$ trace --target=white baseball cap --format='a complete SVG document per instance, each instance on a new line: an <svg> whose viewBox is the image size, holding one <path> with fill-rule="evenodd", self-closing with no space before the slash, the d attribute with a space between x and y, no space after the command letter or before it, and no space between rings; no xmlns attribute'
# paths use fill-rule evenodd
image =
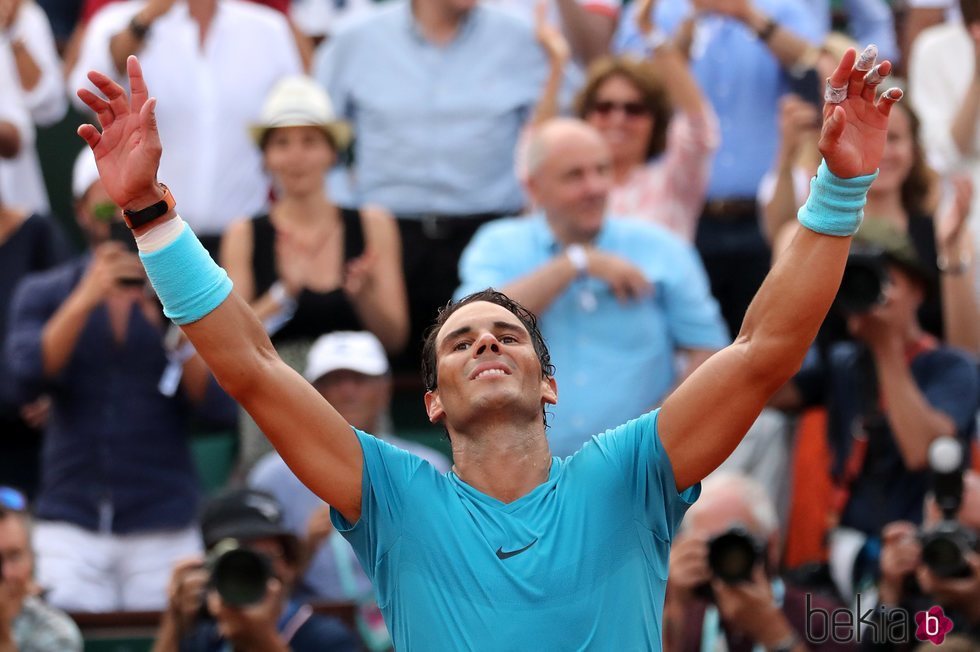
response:
<svg viewBox="0 0 980 652"><path fill-rule="evenodd" d="M314 382L328 373L339 370L349 370L372 376L380 376L389 372L389 365L387 357L381 342L370 332L339 331L326 334L318 338L309 351L304 375L309 382Z"/></svg>

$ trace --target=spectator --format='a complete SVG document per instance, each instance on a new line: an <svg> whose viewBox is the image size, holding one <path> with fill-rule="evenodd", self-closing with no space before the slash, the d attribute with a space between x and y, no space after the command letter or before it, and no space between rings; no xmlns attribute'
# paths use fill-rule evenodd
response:
<svg viewBox="0 0 980 652"><path fill-rule="evenodd" d="M763 488L745 476L715 472L703 482L701 498L688 511L671 551L664 611L664 652L691 652L720 649L718 638L724 638L724 649L734 652L762 649L801 652L807 650L846 650L855 647L832 642L822 645L805 640L810 632L821 638L829 631L811 632L806 620L808 607L832 610L839 606L822 596L808 594L777 574L781 535L774 506ZM725 582L717 572L741 570L743 565L750 566L750 576L742 582ZM708 554L713 550L717 560L713 564Z"/></svg>
<svg viewBox="0 0 980 652"><path fill-rule="evenodd" d="M324 178L350 140L350 126L334 117L329 97L315 82L302 76L282 80L272 91L263 109L260 123L252 127L253 137L262 151L264 167L272 177L277 197L270 211L232 224L222 240L221 260L242 297L250 302L260 319L264 321L281 356L300 370L312 341L325 332L369 329L393 352L402 349L408 336L408 312L401 266L401 247L396 223L388 211L375 207L357 209L337 207L324 192ZM246 469L271 447L252 420L242 412L240 463Z"/></svg>
<svg viewBox="0 0 980 652"><path fill-rule="evenodd" d="M390 639L374 600L372 588L350 546L330 524L328 506L300 482L276 452L270 452L257 463L249 475L248 485L275 496L283 506L285 526L304 539L311 556L310 565L298 587L301 594L321 599L339 601L353 600L361 603L358 619L361 633L374 650L390 648ZM388 413L391 396L391 380L389 364L380 342L371 333L335 332L319 338L308 356L304 375L352 427L380 438L427 461L441 473L448 471L450 464L444 456L430 448L391 435Z"/></svg>
<svg viewBox="0 0 980 652"><path fill-rule="evenodd" d="M596 59L607 54L615 32L621 4L620 0L488 0L489 3L520 18L528 23L534 23L538 13L550 23L561 26L561 32L571 45L571 53L577 63L589 64Z"/></svg>
<svg viewBox="0 0 980 652"><path fill-rule="evenodd" d="M534 37L533 25L475 0L404 0L392 3L335 35L318 55L315 77L326 87L340 114L353 122L357 138L354 148L355 204L380 204L395 213L401 233L411 326L409 358L417 361L422 333L437 308L449 299L458 282L457 267L460 253L478 227L494 218L519 213L524 202L513 168L514 147L547 73L546 60Z"/></svg>
<svg viewBox="0 0 980 652"><path fill-rule="evenodd" d="M606 142L595 129L578 120L559 119L538 128L528 147L528 191L541 212L528 219L514 218L494 222L479 231L461 258L458 297L489 287L499 288L540 317L542 331L551 349L562 399L550 422L550 446L555 455L566 456L576 452L589 437L657 407L673 386L729 340L716 305L709 292L703 270L692 247L660 227L632 220L607 220L606 203L612 184L611 156ZM687 353L687 366L679 375L673 367L676 353Z"/></svg>
<svg viewBox="0 0 980 652"><path fill-rule="evenodd" d="M910 62L913 57L912 53L919 38L922 33L932 27L937 26L945 22L951 24L962 23L964 18L961 12L960 2L956 0L907 0L903 17L901 33L902 62L906 64L906 73L911 75Z"/></svg>
<svg viewBox="0 0 980 652"><path fill-rule="evenodd" d="M808 0L808 4L818 25L827 33L834 28L836 14L842 14L841 18L846 20L846 35L858 43L865 44L872 43L876 45L881 59L890 61L897 66L904 60L899 49L894 12L888 0L845 0L840 3L835 3L830 0Z"/></svg>
<svg viewBox="0 0 980 652"><path fill-rule="evenodd" d="M215 652L232 649L241 652L353 652L360 649L356 640L338 620L315 614L311 606L290 597L298 574L301 553L298 540L284 525L281 505L271 496L260 492L242 489L230 491L211 500L202 514L201 525L204 542L212 560L220 553L215 546L230 539L237 545L258 553L270 563L272 574L261 602L239 607L226 604L215 588L209 586L209 572L199 559L185 560L174 567L168 594L168 603L152 652ZM201 618L204 608L211 618Z"/></svg>
<svg viewBox="0 0 980 652"><path fill-rule="evenodd" d="M584 87L575 101L577 115L600 131L609 146L612 156L614 186L609 197L610 215L645 219L663 226L689 242L693 241L707 186L712 153L717 148L719 135L715 116L689 70L686 60L669 42L658 43L649 61L639 61L629 57L604 58L591 65ZM556 116L559 74L553 73L535 116L536 123ZM562 49L568 50L560 41L546 39L542 41L554 66L560 67ZM654 29L649 23L652 0L643 0L648 9L640 8L636 15L643 33L650 34Z"/></svg>
<svg viewBox="0 0 980 652"><path fill-rule="evenodd" d="M89 22L77 62L68 76L71 88L94 88L85 76L91 69L114 71L123 81L127 56L138 53L147 79L162 99L156 109L159 130L168 143L168 153L161 163L161 173L181 201L181 212L216 258L221 234L232 220L258 213L266 205L269 187L261 167L261 157L248 136L248 127L257 120L265 98L278 80L301 72L301 58L287 20L279 12L240 0L129 0L108 5Z"/></svg>
<svg viewBox="0 0 980 652"><path fill-rule="evenodd" d="M0 487L0 562L2 569L0 576L0 650L18 652L81 652L83 647L82 637L76 625L68 616L46 604L38 597L33 577L34 557L30 544L30 518L26 511L27 503L24 495L9 487Z"/></svg>
<svg viewBox="0 0 980 652"><path fill-rule="evenodd" d="M31 213L49 214L50 206L34 141L34 126L47 126L62 120L67 109L61 66L48 20L43 11L33 0L0 0L0 95L7 96L6 102L16 106L15 111L20 113L21 145L19 152L7 160L0 159L0 195L6 205Z"/></svg>
<svg viewBox="0 0 980 652"><path fill-rule="evenodd" d="M110 202L97 177L83 192L77 219L93 250L50 270L23 278L11 303L6 352L7 364L22 400L32 400L45 391L51 396L51 414L46 428L34 536L39 581L53 605L72 611L150 610L162 608L171 563L200 549L199 535L192 524L199 490L187 440L189 402L201 403L208 389L208 371L196 355L185 363L181 396L166 396L158 388L169 357L163 340L167 325L155 296L147 292L139 257L110 237L123 225L117 212L90 209ZM95 165L89 150L82 151L91 169ZM132 239L126 231L119 238Z"/></svg>
<svg viewBox="0 0 980 652"><path fill-rule="evenodd" d="M0 307L0 343L7 333L7 312L17 284L25 275L51 268L66 257L66 248L58 230L47 217L36 214L29 214L5 205L0 196ZM31 496L35 493L38 480L38 469L42 430L50 401L46 395L23 405L17 399L5 361L0 354L0 432L4 433L0 446L0 484L17 486Z"/></svg>
<svg viewBox="0 0 980 652"><path fill-rule="evenodd" d="M906 521L895 521L884 528L877 599L881 610L876 610L875 616L887 617L889 610L903 607L907 613L915 613L937 604L943 607L945 615L953 620L954 632L968 636L974 650L980 642L980 558L974 550L964 555L970 570L966 577L940 578L923 562L920 529ZM974 536L980 533L980 479L975 472L967 471L964 476L962 504L955 518L959 525ZM876 646L876 650L906 651L914 649L918 643L910 630L908 641ZM926 506L927 520L924 529L931 530L938 522L938 513L934 501L929 500Z"/></svg>
<svg viewBox="0 0 980 652"><path fill-rule="evenodd" d="M907 105L903 105L889 122L889 135L878 177L871 186L865 211L870 220L884 220L910 237L919 260L926 264L930 272L919 316L924 329L949 344L974 353L980 351L980 336L977 301L970 265L963 262L959 255L970 250L966 223L972 198L971 188L964 182L956 188L954 201L948 202L933 220L929 206L934 204L935 175L928 167L919 138L919 122ZM770 229L781 230L774 245L777 252L786 245L796 232L794 209L791 201L777 200L778 195L802 194L796 185L806 171L802 169L792 174L781 173L776 183L772 202L782 201L782 208L766 212L780 213L770 223ZM785 188L792 183L793 189Z"/></svg>
<svg viewBox="0 0 980 652"><path fill-rule="evenodd" d="M643 52L649 40L659 41L664 33L674 35L690 55L692 71L720 120L721 144L715 156L706 195L707 199L695 240L711 282L711 287L731 332L739 331L743 314L770 266L770 251L761 234L755 197L760 180L775 156L778 133L778 100L789 88L788 72L823 38L823 28L816 24L803 0L691 0L660 0L653 9L652 23L660 29L645 39L636 27L635 19L622 22L617 41L619 51Z"/></svg>
<svg viewBox="0 0 980 652"><path fill-rule="evenodd" d="M975 189L980 189L980 57L980 0L960 0L963 18L930 28L914 43L909 60L909 76L911 100L923 123L923 143L930 161L942 175L964 174L970 178ZM978 269L972 263L973 252L980 244L980 202L974 202L970 214L974 238L969 249L948 260L955 268L970 267L976 275ZM975 276L978 289L980 287L980 276ZM957 61L956 65L943 65L949 61Z"/></svg>
<svg viewBox="0 0 980 652"><path fill-rule="evenodd" d="M887 277L879 303L865 309L853 309L846 322L854 341L837 342L824 356L813 356L800 373L773 399L773 406L784 408L825 405L828 411L828 437L833 456L834 495L830 522L837 525L830 537L831 568L841 595L849 600L877 570L881 528L898 519L920 524L926 487L926 452L930 443L939 436L954 436L966 444L974 434L979 385L975 358L943 344L924 332L916 316L929 273L920 260L908 236L884 221L867 221L856 237L853 251L881 255L886 263Z"/></svg>

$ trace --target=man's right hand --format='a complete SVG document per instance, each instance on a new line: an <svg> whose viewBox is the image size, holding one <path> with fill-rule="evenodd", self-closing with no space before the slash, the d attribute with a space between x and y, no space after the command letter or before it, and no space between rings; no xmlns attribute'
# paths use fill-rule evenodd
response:
<svg viewBox="0 0 980 652"><path fill-rule="evenodd" d="M643 297L651 293L653 287L642 271L632 263L615 255L593 249L588 249L588 273L606 282L617 299L622 302Z"/></svg>
<svg viewBox="0 0 980 652"><path fill-rule="evenodd" d="M708 552L707 543L704 539L695 537L679 537L670 550L667 593L665 598L674 605L685 605L693 599L695 589L700 586L706 584L711 580L712 574L708 564Z"/></svg>
<svg viewBox="0 0 980 652"><path fill-rule="evenodd" d="M138 278L144 276L143 268L137 256L126 250L119 242L106 242L99 245L95 250L90 264L75 291L76 297L89 309L93 309L100 304L114 291L118 288L120 279L125 278Z"/></svg>
<svg viewBox="0 0 980 652"><path fill-rule="evenodd" d="M196 557L180 561L174 567L168 588L168 614L175 622L178 632L182 635L189 631L200 612L205 600L205 591L209 576L203 565L203 558Z"/></svg>
<svg viewBox="0 0 980 652"><path fill-rule="evenodd" d="M917 527L913 524L904 520L887 524L882 533L882 549L880 563L879 593L881 602L896 607L903 597L905 579L914 573L921 559L921 546L918 540Z"/></svg>
<svg viewBox="0 0 980 652"><path fill-rule="evenodd" d="M78 128L78 133L92 148L103 185L110 198L116 205L126 209L141 210L159 201L165 194L156 179L162 151L154 110L157 99L149 97L140 66L135 56L130 56L127 61L131 92L129 99L121 86L102 73L91 71L88 77L104 95L107 100L84 88L78 91L78 97L95 112L102 127L101 134L92 124L84 124Z"/></svg>

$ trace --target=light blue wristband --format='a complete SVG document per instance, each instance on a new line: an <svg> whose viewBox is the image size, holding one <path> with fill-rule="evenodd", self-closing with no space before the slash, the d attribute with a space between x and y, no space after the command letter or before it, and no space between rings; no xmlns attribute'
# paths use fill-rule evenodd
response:
<svg viewBox="0 0 980 652"><path fill-rule="evenodd" d="M818 233L835 236L850 236L856 233L863 219L867 193L870 186L877 177L878 171L872 174L846 179L839 178L831 172L823 160L816 175L812 180L808 199L798 212L798 220L805 227Z"/></svg>
<svg viewBox="0 0 980 652"><path fill-rule="evenodd" d="M186 325L199 320L219 306L228 296L232 289L232 283L224 269L216 264L186 223L181 233L174 241L161 249L147 253L141 252L140 257L146 270L147 275L163 305L165 315L178 325Z"/></svg>

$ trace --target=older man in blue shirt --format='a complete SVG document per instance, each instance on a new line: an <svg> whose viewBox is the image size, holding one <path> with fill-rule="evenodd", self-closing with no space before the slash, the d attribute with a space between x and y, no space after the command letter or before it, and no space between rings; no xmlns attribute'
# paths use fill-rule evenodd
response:
<svg viewBox="0 0 980 652"><path fill-rule="evenodd" d="M730 341L695 250L662 227L627 219L609 219L604 205L612 183L609 152L601 137L583 122L557 119L538 130L528 148L528 190L542 212L529 218L497 220L479 230L461 258L458 298L490 286L500 288L540 316L542 331L551 348L561 398L550 421L550 447L557 456L571 455L591 436L638 416L658 405L677 382L713 352L727 345ZM677 373L675 354L687 352L687 368Z"/></svg>
<svg viewBox="0 0 980 652"><path fill-rule="evenodd" d="M790 90L789 71L799 64L808 50L822 41L825 29L817 23L804 0L659 0L653 10L654 24L666 34L688 35L692 71L718 116L722 134L721 144L713 163L705 210L699 225L696 242L711 281L711 287L731 331L737 332L746 308L769 269L771 255L759 229L756 200L759 182L774 161L778 140L778 99ZM615 42L617 51L641 52L650 40L640 35L633 20L623 20Z"/></svg>
<svg viewBox="0 0 980 652"><path fill-rule="evenodd" d="M336 34L319 54L314 75L325 85L339 112L353 123L357 137L354 147L354 201L384 205L399 218L410 307L413 342L420 342L420 335L437 307L447 302L457 284L456 271L459 254L477 228L490 219L519 212L525 202L514 172L513 154L517 138L536 101L547 72L547 62L530 24L497 8L477 4L476 0L399 0Z"/></svg>

